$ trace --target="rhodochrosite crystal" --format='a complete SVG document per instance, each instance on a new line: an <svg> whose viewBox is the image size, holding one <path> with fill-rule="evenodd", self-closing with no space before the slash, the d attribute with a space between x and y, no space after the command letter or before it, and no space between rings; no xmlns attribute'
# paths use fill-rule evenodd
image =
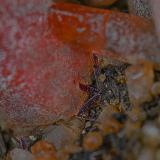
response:
<svg viewBox="0 0 160 160"><path fill-rule="evenodd" d="M51 8L51 2L48 0L20 0L0 0L0 88L0 112L4 113L6 117L6 123L14 129L28 127L33 127L50 123L61 118L70 117L78 112L84 101L85 94L79 88L79 82L82 81L86 83L89 82L90 76L92 69L92 57L93 53L104 56L108 56L133 63L138 59L151 59L151 61L157 63L160 58L158 51L158 46L154 32L151 23L140 18L128 16L120 13L116 13L106 10L94 9L78 5L58 3L53 3Z"/></svg>
<svg viewBox="0 0 160 160"><path fill-rule="evenodd" d="M56 39L56 38L49 28L48 23L48 12L49 4L46 4L46 1L28 0L30 1L7 0L3 1L1 0L0 11L0 19L1 17L0 26L0 112L3 112L6 116L7 124L15 129L15 127L31 127L39 125L44 125L52 122L60 118L69 117L77 113L83 102L83 92L80 91L79 86L79 79L87 80L90 67L87 66L91 64L90 58L84 50L75 50L65 44L61 41Z"/></svg>
<svg viewBox="0 0 160 160"><path fill-rule="evenodd" d="M106 10L79 6L80 5L70 5L63 3L57 3L52 5L53 6L49 15L49 23L53 33L55 35L64 42L78 48L84 48L90 52L94 51L98 54L108 56L132 63L137 63L139 59L150 61L159 64L160 60L160 55L159 53L160 49L155 32L153 23L150 21L143 18L128 15L123 13Z"/></svg>

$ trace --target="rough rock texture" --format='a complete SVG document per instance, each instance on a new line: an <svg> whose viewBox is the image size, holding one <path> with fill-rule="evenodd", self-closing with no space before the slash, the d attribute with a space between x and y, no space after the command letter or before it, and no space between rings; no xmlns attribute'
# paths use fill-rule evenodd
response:
<svg viewBox="0 0 160 160"><path fill-rule="evenodd" d="M16 148L14 149L10 152L10 156L11 160L34 160L34 156L28 151Z"/></svg>
<svg viewBox="0 0 160 160"><path fill-rule="evenodd" d="M160 5L159 0L150 0L151 2L151 4L153 12L153 16L156 28L158 36L159 36L159 43L160 41L160 23L159 19L160 15L160 9L159 11Z"/></svg>
<svg viewBox="0 0 160 160"><path fill-rule="evenodd" d="M61 124L50 127L48 127L45 131L45 135L44 133L43 139L50 143L54 145L57 150L64 148L66 144L74 144L80 135L80 133L82 129L84 126L82 121L78 119L74 118L75 119L71 119L71 121L69 121L67 125L65 125Z"/></svg>
<svg viewBox="0 0 160 160"><path fill-rule="evenodd" d="M130 11L132 14L147 18L151 19L152 17L152 11L149 1L151 0L128 0L128 3Z"/></svg>

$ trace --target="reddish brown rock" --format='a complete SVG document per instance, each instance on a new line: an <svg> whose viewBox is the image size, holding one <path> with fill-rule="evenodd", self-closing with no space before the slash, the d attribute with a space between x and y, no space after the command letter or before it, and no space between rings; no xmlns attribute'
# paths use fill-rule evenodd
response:
<svg viewBox="0 0 160 160"><path fill-rule="evenodd" d="M34 160L57 160L56 151L54 147L52 147L54 146L50 144L45 141L41 141L43 140L39 141L31 147L31 151L34 156Z"/></svg>
<svg viewBox="0 0 160 160"><path fill-rule="evenodd" d="M90 132L84 137L83 142L83 146L86 151L93 151L97 149L101 146L103 141L102 136L100 133L101 132Z"/></svg>

